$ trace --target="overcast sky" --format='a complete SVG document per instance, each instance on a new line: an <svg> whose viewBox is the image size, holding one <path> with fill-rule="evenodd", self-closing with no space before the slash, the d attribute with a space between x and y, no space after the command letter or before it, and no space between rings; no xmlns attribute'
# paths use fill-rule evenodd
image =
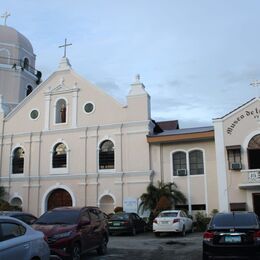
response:
<svg viewBox="0 0 260 260"><path fill-rule="evenodd" d="M42 1L28 0L0 0L0 13L7 11L12 14L7 20L7 25L16 29L28 38L32 44L37 57L35 69L42 70L44 80L57 68L64 51L57 47L63 44L66 37L73 45L67 49L67 55L75 71L102 88L124 105L131 84L134 80L136 74L140 74L142 81L151 97L152 118L158 121L179 119L180 128L212 125L212 119L224 115L254 97L257 91L249 85L254 79L260 79L260 0L111 0L46 0Z"/></svg>

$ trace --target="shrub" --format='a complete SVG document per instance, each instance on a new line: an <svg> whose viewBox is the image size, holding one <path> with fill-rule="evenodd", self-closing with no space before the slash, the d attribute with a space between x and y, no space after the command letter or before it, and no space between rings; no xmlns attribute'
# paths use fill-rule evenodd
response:
<svg viewBox="0 0 260 260"><path fill-rule="evenodd" d="M210 219L205 213L201 212L197 212L195 215L196 223L195 221L196 231L202 232L205 231L210 220Z"/></svg>
<svg viewBox="0 0 260 260"><path fill-rule="evenodd" d="M0 211L22 211L22 209L18 206L10 205L7 201L3 200L0 199Z"/></svg>
<svg viewBox="0 0 260 260"><path fill-rule="evenodd" d="M115 207L114 211L115 213L122 212L123 212L123 207L118 206L116 207Z"/></svg>
<svg viewBox="0 0 260 260"><path fill-rule="evenodd" d="M211 215L212 218L216 213L220 212L217 210L219 209L213 209L210 215Z"/></svg>

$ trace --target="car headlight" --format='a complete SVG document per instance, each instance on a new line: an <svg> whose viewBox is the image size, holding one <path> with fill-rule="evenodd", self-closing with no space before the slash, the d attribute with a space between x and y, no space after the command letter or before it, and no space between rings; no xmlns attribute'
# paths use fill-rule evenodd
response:
<svg viewBox="0 0 260 260"><path fill-rule="evenodd" d="M53 236L52 238L57 240L62 238L69 237L71 235L72 231L67 231L69 232L60 233Z"/></svg>

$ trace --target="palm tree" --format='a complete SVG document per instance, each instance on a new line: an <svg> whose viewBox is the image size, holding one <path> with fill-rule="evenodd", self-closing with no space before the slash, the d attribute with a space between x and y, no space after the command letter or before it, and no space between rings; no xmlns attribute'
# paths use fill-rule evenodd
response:
<svg viewBox="0 0 260 260"><path fill-rule="evenodd" d="M0 200L4 200L4 198L6 194L5 188L2 186L0 186Z"/></svg>
<svg viewBox="0 0 260 260"><path fill-rule="evenodd" d="M181 203L185 204L187 200L185 196L182 192L178 190L178 188L176 184L172 182L165 183L158 181L158 185L156 186L152 183L149 184L147 188L147 192L142 194L140 198L141 202L139 206L139 210L141 209L144 213L145 209L150 211L150 218L149 216L150 221L152 221L153 217L157 215L160 211L173 208L176 204Z"/></svg>

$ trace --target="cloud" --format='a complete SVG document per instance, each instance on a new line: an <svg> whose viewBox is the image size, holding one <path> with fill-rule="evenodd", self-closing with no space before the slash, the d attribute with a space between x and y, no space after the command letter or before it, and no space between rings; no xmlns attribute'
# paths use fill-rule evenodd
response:
<svg viewBox="0 0 260 260"><path fill-rule="evenodd" d="M123 104L127 103L126 102L125 98L126 94L124 90L115 82L111 80L106 80L108 81L99 81L95 82L95 86L96 85L100 87L108 94L112 96L118 101Z"/></svg>

